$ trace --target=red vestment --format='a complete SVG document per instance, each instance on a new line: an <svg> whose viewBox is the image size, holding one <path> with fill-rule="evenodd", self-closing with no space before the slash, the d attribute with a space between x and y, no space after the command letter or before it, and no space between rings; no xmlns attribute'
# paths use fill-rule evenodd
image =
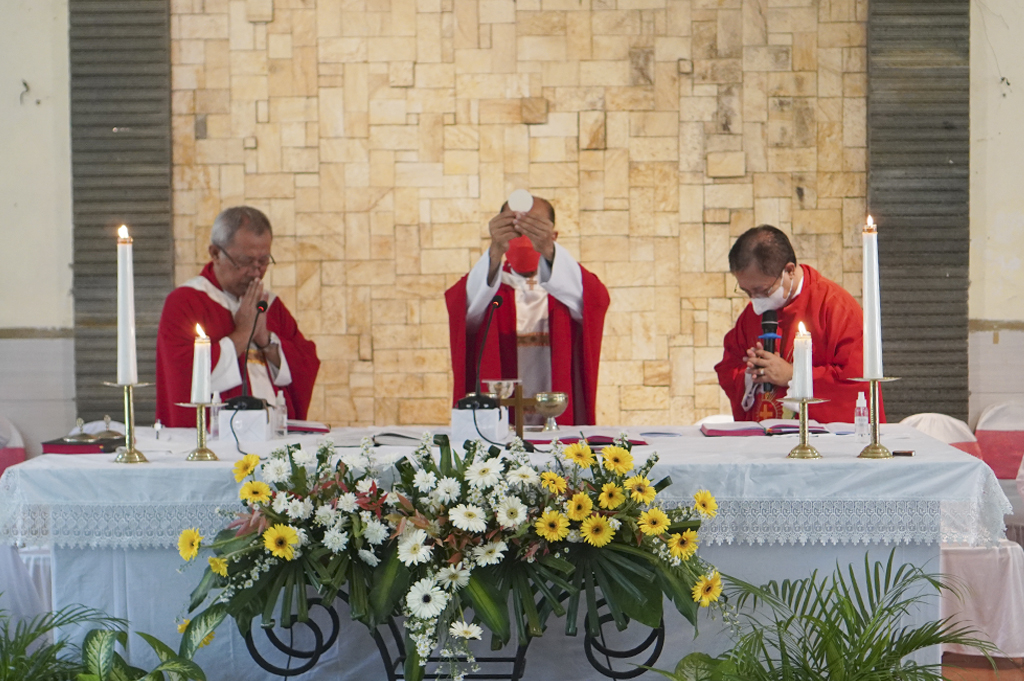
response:
<svg viewBox="0 0 1024 681"><path fill-rule="evenodd" d="M808 406L808 416L822 423L835 422L852 422L857 394L868 391L868 383L849 380L863 375L863 312L853 297L844 289L807 265L802 265L804 277L801 291L795 299L778 311L778 332L781 336L781 356L792 364L794 339L798 324L802 321L812 337L812 365L814 396L830 401ZM725 335L723 360L715 367L721 386L729 397L735 421L762 420L757 404L747 413L741 406L745 391L746 349L756 346L762 333L761 317L754 313L752 305L748 304L739 317L734 328ZM775 398L780 399L786 395L787 387L775 386ZM884 408L880 408L880 422L884 422Z"/></svg>
<svg viewBox="0 0 1024 681"><path fill-rule="evenodd" d="M184 284L171 292L165 301L158 329L156 356L156 386L157 394L156 417L167 427L195 427L195 409L175 406L190 401L193 354L197 322L211 339L211 366L216 367L220 359L220 340L235 330L233 313L202 291ZM291 385L273 387L285 392L289 418L306 419L319 364L315 344L302 335L294 319L281 300L274 295L265 314L268 330L278 336L281 351L287 359L292 378ZM212 263L208 263L200 273L216 287L221 288L213 272ZM220 393L223 400L240 395L242 391L240 385ZM240 365L240 372L245 371L241 358L236 358Z"/></svg>
<svg viewBox="0 0 1024 681"><path fill-rule="evenodd" d="M582 321L573 321L569 308L548 294L549 331L551 348L551 390L568 394L568 404L564 414L556 419L560 425L591 425L596 423L596 396L601 345L605 315L610 301L607 290L596 276L580 266L583 288ZM486 325L485 320L470 338L466 322L467 305L466 276L445 292L449 320L452 363L454 376L453 403L476 388L476 365L480 352L480 339ZM484 379L518 379L516 305L504 304L495 311L481 364L481 374ZM515 290L502 282L498 293L506 301L515 302Z"/></svg>

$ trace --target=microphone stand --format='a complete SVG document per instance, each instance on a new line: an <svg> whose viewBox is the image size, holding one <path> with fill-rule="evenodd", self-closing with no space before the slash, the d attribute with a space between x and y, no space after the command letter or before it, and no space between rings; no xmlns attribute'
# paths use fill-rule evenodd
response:
<svg viewBox="0 0 1024 681"><path fill-rule="evenodd" d="M488 395L481 393L481 371L483 355L486 347L486 340L493 317L494 311L504 302L500 295L495 295L488 307L488 313L480 346L476 370L476 390L458 401L457 409L497 409L499 405L496 399Z"/></svg>
<svg viewBox="0 0 1024 681"><path fill-rule="evenodd" d="M245 359L242 376L242 394L230 399L225 402L225 409L237 411L261 410L266 408L266 400L249 395L248 378L248 357L249 347L253 338L259 317L267 308L267 301L259 301L256 306L257 312L250 334L245 346Z"/></svg>

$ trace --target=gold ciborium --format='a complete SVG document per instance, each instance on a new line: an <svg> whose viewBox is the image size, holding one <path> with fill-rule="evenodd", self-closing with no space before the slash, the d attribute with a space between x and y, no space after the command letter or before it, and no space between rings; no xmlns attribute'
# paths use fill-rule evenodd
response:
<svg viewBox="0 0 1024 681"><path fill-rule="evenodd" d="M535 412L546 418L545 424L542 430L545 432L557 431L558 427L555 418L563 413L567 407L568 397L566 393L560 392L539 392L535 396L536 403L534 407Z"/></svg>
<svg viewBox="0 0 1024 681"><path fill-rule="evenodd" d="M515 388L515 384L519 381L515 380L485 380L489 393L496 395L500 399L508 399L513 395Z"/></svg>

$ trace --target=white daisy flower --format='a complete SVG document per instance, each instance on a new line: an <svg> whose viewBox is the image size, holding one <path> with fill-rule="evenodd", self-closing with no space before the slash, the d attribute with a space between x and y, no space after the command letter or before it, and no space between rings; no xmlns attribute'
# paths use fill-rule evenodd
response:
<svg viewBox="0 0 1024 681"><path fill-rule="evenodd" d="M474 557L479 565L484 566L500 563L504 556L504 552L507 548L505 541L497 541L473 548L473 553Z"/></svg>
<svg viewBox="0 0 1024 681"><path fill-rule="evenodd" d="M413 616L424 619L430 619L435 618L443 612L448 602L448 597L446 593L436 586L432 579L425 578L416 582L410 589L406 598L406 604Z"/></svg>
<svg viewBox="0 0 1024 681"><path fill-rule="evenodd" d="M387 526L376 519L372 519L365 524L364 537L370 545L380 545L387 539L389 532Z"/></svg>
<svg viewBox="0 0 1024 681"><path fill-rule="evenodd" d="M289 495L285 492L276 493L271 506L274 512L280 514L284 514L289 507L290 503Z"/></svg>
<svg viewBox="0 0 1024 681"><path fill-rule="evenodd" d="M506 479L512 484L516 484L524 486L536 486L539 482L540 478L535 469L527 465L523 465L511 471L506 475Z"/></svg>
<svg viewBox="0 0 1024 681"><path fill-rule="evenodd" d="M437 485L437 477L433 472L420 469L415 475L413 481L414 486L422 493L430 492Z"/></svg>
<svg viewBox="0 0 1024 681"><path fill-rule="evenodd" d="M288 506L287 511L288 516L293 520L303 520L309 517L313 511L313 504L307 499L300 499L296 498L291 500Z"/></svg>
<svg viewBox="0 0 1024 681"><path fill-rule="evenodd" d="M292 452L292 457L295 463L300 466L310 466L317 463L317 458L315 453L300 447L299 449Z"/></svg>
<svg viewBox="0 0 1024 681"><path fill-rule="evenodd" d="M357 491L361 493L369 493L374 484L376 484L377 489L380 490L380 483L375 478L367 477L358 481L356 485Z"/></svg>
<svg viewBox="0 0 1024 681"><path fill-rule="evenodd" d="M349 513L355 512L357 508L356 497L354 493L348 492L340 495L337 499L337 503L336 507L338 511Z"/></svg>
<svg viewBox="0 0 1024 681"><path fill-rule="evenodd" d="M358 556L363 562L371 567L375 567L379 564L380 560L374 553L365 549L360 549L358 552Z"/></svg>
<svg viewBox="0 0 1024 681"><path fill-rule="evenodd" d="M528 508L522 503L518 497L510 496L501 501L497 506L495 515L497 521L503 528L510 529L518 526L525 522L527 518Z"/></svg>
<svg viewBox="0 0 1024 681"><path fill-rule="evenodd" d="M457 590L465 587L468 583L470 575L469 570L463 568L463 562L457 564L443 567L438 573L437 578L438 583L443 587L450 590Z"/></svg>
<svg viewBox="0 0 1024 681"><path fill-rule="evenodd" d="M620 528L622 523L619 519L612 517L608 519L609 525L613 531L618 531Z"/></svg>
<svg viewBox="0 0 1024 681"><path fill-rule="evenodd" d="M324 504L317 508L314 518L314 522L319 525L326 527L333 525L335 522L336 516L336 512L329 504Z"/></svg>
<svg viewBox="0 0 1024 681"><path fill-rule="evenodd" d="M487 526L484 510L478 506L467 504L460 504L449 510L449 518L452 524L456 527L463 530L473 532L482 532L486 530Z"/></svg>
<svg viewBox="0 0 1024 681"><path fill-rule="evenodd" d="M262 479L269 484L274 484L287 481L291 475L291 466L286 460L275 458L263 464L261 469Z"/></svg>
<svg viewBox="0 0 1024 681"><path fill-rule="evenodd" d="M461 484L457 479L449 477L444 477L439 482L436 488L432 493L441 504L449 504L460 496L461 492Z"/></svg>
<svg viewBox="0 0 1024 681"><path fill-rule="evenodd" d="M469 623L463 620L453 621L449 629L450 634L456 638L469 639L481 639L483 631L480 626L473 623Z"/></svg>
<svg viewBox="0 0 1024 681"><path fill-rule="evenodd" d="M339 553L346 548L349 540L349 534L343 531L339 531L336 527L325 533L323 543L328 549L334 553Z"/></svg>
<svg viewBox="0 0 1024 681"><path fill-rule="evenodd" d="M491 487L498 483L500 479L501 469L501 461L493 458L473 463L466 469L465 476L466 480L474 487L480 489L486 489Z"/></svg>
<svg viewBox="0 0 1024 681"><path fill-rule="evenodd" d="M431 559L432 548L426 545L427 533L418 529L404 534L399 541L398 548L398 558L407 566L424 563Z"/></svg>

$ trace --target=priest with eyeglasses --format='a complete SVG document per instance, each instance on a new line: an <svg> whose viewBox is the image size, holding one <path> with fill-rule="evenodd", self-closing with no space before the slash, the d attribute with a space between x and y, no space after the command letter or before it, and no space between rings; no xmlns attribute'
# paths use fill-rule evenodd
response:
<svg viewBox="0 0 1024 681"><path fill-rule="evenodd" d="M289 419L306 419L320 362L313 342L305 338L282 300L265 286L262 279L274 261L271 252L273 233L267 216L254 207L240 206L226 209L217 216L212 227L208 251L211 259L197 276L190 279L169 294L162 310L157 339L156 366L157 399L156 418L168 427L195 427L195 410L176 405L189 402L194 343L197 323L211 339L212 386L215 400L226 400L242 394L244 370L250 394L273 403L279 390L284 392Z"/></svg>

